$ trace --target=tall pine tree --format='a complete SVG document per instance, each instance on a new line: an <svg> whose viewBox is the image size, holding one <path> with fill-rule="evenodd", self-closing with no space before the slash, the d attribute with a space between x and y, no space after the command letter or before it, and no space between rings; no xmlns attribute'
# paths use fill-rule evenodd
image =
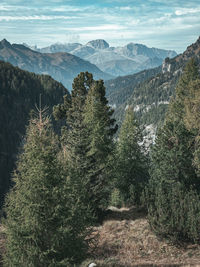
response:
<svg viewBox="0 0 200 267"><path fill-rule="evenodd" d="M187 65L176 89L176 98L171 101L164 125L158 132L156 142L152 152L152 160L151 177L147 193L147 202L149 222L154 230L158 233L176 240L187 240L199 242L199 238L200 226L199 228L200 212L199 191L200 181L198 173L194 165L195 143L196 134L194 128L192 130L192 124L196 124L194 116L190 118L190 112L191 104L194 100L194 97L191 93L190 87L196 80L198 76L198 69L193 59Z"/></svg>
<svg viewBox="0 0 200 267"><path fill-rule="evenodd" d="M126 111L126 115L121 127L117 144L116 153L116 186L120 191L125 203L134 204L139 204L142 192L148 179L148 172L147 159L145 155L145 151L142 145L142 138L141 131L134 115L133 107L128 107Z"/></svg>
<svg viewBox="0 0 200 267"><path fill-rule="evenodd" d="M89 159L90 165L87 176L88 185L87 186L89 194L89 199L92 203L92 207L96 215L100 217L103 210L107 207L110 194L109 186L110 186L111 179L110 175L111 171L111 159L113 151L113 136L117 130L117 125L114 125L115 121L112 117L113 112L114 112L108 104L108 102L105 96L105 89L103 81L99 80L94 82L90 89L89 89L85 104L83 116L84 116L84 122L85 128L87 132L87 139L88 143L87 150L87 158Z"/></svg>
<svg viewBox="0 0 200 267"><path fill-rule="evenodd" d="M43 118L40 112L40 119L31 119L27 132L23 151L19 158L14 176L14 186L7 197L5 206L6 218L4 222L7 236L5 262L5 266L28 266L32 267L57 266L69 266L82 260L87 252L88 244L85 238L88 232L88 211L81 201L81 196L76 187L70 182L71 180L62 165L58 156L59 148L58 140L52 131L48 118Z"/></svg>
<svg viewBox="0 0 200 267"><path fill-rule="evenodd" d="M62 128L62 139L64 148L67 152L68 155L69 167L77 171L80 175L84 173L86 168L85 162L86 158L87 137L83 121L83 113L86 97L89 89L94 82L92 74L85 72L86 73L81 72L74 80L72 87L73 87L71 94L71 99L64 97L64 103L54 107L54 115L56 119L64 119L67 125Z"/></svg>

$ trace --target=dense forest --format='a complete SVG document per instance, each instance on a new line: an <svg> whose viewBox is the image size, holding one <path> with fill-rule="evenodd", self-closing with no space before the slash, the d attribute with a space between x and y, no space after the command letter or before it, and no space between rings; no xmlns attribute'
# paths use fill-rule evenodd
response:
<svg viewBox="0 0 200 267"><path fill-rule="evenodd" d="M0 115L0 169L0 206L1 206L5 195L10 185L10 174L13 169L19 150L19 148L24 142L23 138L25 134L26 126L29 120L31 110L35 110L35 104L39 105L39 99L41 94L42 101L42 105L49 107L49 115L52 111L52 106L62 101L63 95L69 94L68 92L61 83L58 83L49 76L45 75L38 75L24 71L0 60Z"/></svg>
<svg viewBox="0 0 200 267"><path fill-rule="evenodd" d="M6 252L4 256L5 266L78 266L87 256L89 250L96 240L92 234L94 225L101 223L110 204L118 206L136 206L145 208L148 213L148 220L153 232L179 245L184 242L200 243L200 193L199 189L200 181L200 123L199 119L200 103L200 82L199 71L197 62L193 59L188 62L177 84L174 98L170 102L163 126L159 129L155 143L150 151L146 151L145 147L142 142L142 131L132 106L127 107L122 125L119 130L113 115L114 111L108 103L105 93L105 87L102 80L94 80L92 74L85 72L80 73L74 80L70 97L66 95L63 102L58 100L65 89L59 84L53 84L53 88L58 95L53 94L56 104L53 109L53 116L58 122L62 120L60 131L54 132L51 119L41 107L36 114L31 116L12 177L13 185L5 200L4 212L6 215L3 221L6 231ZM54 102L49 96L47 88L43 85L51 78L44 76L35 76L30 73L30 86L36 90L21 91L23 102L27 111L26 116L30 113L30 105L29 94L33 93L33 101L37 102L37 98L41 91L46 92L46 104ZM20 118L16 116L20 110L16 107L8 120L9 109L5 117L13 127ZM8 64L3 63L7 68L6 80L14 81L9 76L12 71L20 74L20 69L13 68ZM15 94L20 87L15 84L11 87ZM15 103L9 103L8 96L6 107ZM11 128L11 133L16 134L15 129ZM3 121L6 130L9 126ZM23 122L29 122L26 117ZM18 140L11 136L11 140Z"/></svg>

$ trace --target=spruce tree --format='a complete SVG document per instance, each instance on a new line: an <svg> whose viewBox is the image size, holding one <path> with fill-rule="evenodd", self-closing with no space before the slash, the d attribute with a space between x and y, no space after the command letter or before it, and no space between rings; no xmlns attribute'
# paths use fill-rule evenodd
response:
<svg viewBox="0 0 200 267"><path fill-rule="evenodd" d="M191 131L195 137L195 141L194 149L195 147L194 154L194 160L193 162L198 174L199 177L200 175L200 79L196 79L196 80L190 83L188 88L190 93L189 96L185 98L184 102L185 106L185 112L184 121L186 125L187 129Z"/></svg>
<svg viewBox="0 0 200 267"><path fill-rule="evenodd" d="M148 209L148 216L150 224L157 233L171 238L176 241L181 240L199 242L199 237L200 229L199 225L200 215L199 189L200 183L199 175L194 165L195 152L197 151L195 146L197 130L193 126L199 123L196 115L191 116L191 112L193 105L196 101L194 96L199 94L197 86L195 87L197 91L192 93L191 85L195 83L198 76L198 70L194 60L191 60L187 65L176 89L176 98L171 101L164 125L158 132L155 145L152 152L152 158L151 177L147 192L147 197L146 201Z"/></svg>
<svg viewBox="0 0 200 267"><path fill-rule="evenodd" d="M171 179L185 183L186 186L191 185L198 182L193 164L194 142L194 134L187 126L185 122L186 118L186 108L185 103L188 98L191 99L192 95L189 89L191 83L197 78L198 74L198 70L194 60L192 59L186 66L183 74L177 86L176 91L176 98L171 100L168 112L166 116L165 122L163 126L159 131L157 135L156 143L153 149L152 158L153 162L152 167L153 177L159 180L162 179L168 180Z"/></svg>
<svg viewBox="0 0 200 267"><path fill-rule="evenodd" d="M145 155L145 149L142 143L142 138L141 131L138 124L133 111L132 107L128 107L126 111L125 118L122 124L119 135L119 139L117 143L116 154L116 186L120 191L125 203L134 204L139 204L142 192L148 179L147 159Z"/></svg>
<svg viewBox="0 0 200 267"><path fill-rule="evenodd" d="M66 168L70 174L71 183L76 187L80 187L80 195L84 192L85 196L82 200L85 206L87 206L89 202L88 201L86 186L88 182L86 178L87 176L88 170L90 167L90 163L87 157L87 147L88 145L87 134L83 120L83 113L85 102L89 88L91 87L94 81L91 73L85 72L86 73L81 72L74 80L72 87L71 98L64 97L64 103L58 105L54 107L54 117L58 120L62 119L65 123L61 130L61 144L64 155Z"/></svg>
<svg viewBox="0 0 200 267"><path fill-rule="evenodd" d="M54 107L54 115L56 119L63 119L66 121L66 125L62 129L62 137L63 145L66 150L68 155L68 159L69 167L83 176L85 172L87 167L85 163L86 159L86 155L87 139L85 127L83 121L83 113L86 97L89 89L94 82L92 74L85 72L86 73L81 72L74 80L72 87L73 87L71 94L71 99L64 97L64 103Z"/></svg>
<svg viewBox="0 0 200 267"><path fill-rule="evenodd" d="M102 80L98 81L93 80L92 74L87 72L85 73L81 73L74 79L73 88L70 101L66 98L63 105L59 105L54 108L54 115L59 119L65 117L66 119L66 125L62 130L62 143L63 147L66 151L67 162L69 170L79 178L76 182L74 179L74 183L81 184L82 188L86 189L84 203L90 203L91 208L98 219L100 219L103 210L106 206L109 193L108 180L109 182L109 172L110 157L113 147L113 136L117 129L114 125L115 121L112 117L113 111L108 105L108 102L105 96L105 88Z"/></svg>
<svg viewBox="0 0 200 267"><path fill-rule="evenodd" d="M105 96L105 89L103 81L99 80L94 82L90 89L89 89L85 104L83 116L85 120L83 120L87 134L87 140L88 144L87 149L87 157L90 163L90 167L88 170L87 179L88 183L87 186L89 194L89 199L92 204L92 208L97 216L100 217L102 212L107 206L110 193L109 188L111 177L110 178L111 165L111 157L113 150L113 135L117 132L117 127L118 126L114 125L115 121L112 117L114 111L109 107L108 102Z"/></svg>
<svg viewBox="0 0 200 267"><path fill-rule="evenodd" d="M4 222L7 238L6 246L5 263L6 266L43 267L52 266L70 266L81 261L87 252L88 244L85 238L88 232L88 210L82 203L80 190L72 184L69 175L63 166L61 161L62 155L58 156L59 148L58 140L52 131L48 118L43 118L40 113L40 118L31 120L27 129L24 147L18 161L16 170L13 179L15 184L7 197L5 206L6 218Z"/></svg>

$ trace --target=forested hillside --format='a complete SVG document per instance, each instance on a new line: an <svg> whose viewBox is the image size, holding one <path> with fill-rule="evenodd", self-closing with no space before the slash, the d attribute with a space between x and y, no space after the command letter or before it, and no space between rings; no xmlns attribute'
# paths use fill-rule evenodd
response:
<svg viewBox="0 0 200 267"><path fill-rule="evenodd" d="M137 117L143 125L149 125L153 123L154 127L163 122L164 118L170 98L174 95L176 85L180 76L181 75L186 64L190 59L194 57L199 67L200 65L200 37L195 43L188 47L184 53L179 55L172 59L166 58L161 67L154 69L144 71L134 75L122 77L106 82L107 94L110 103L115 109L115 115L120 125L123 119L126 106L129 105L133 106Z"/></svg>
<svg viewBox="0 0 200 267"><path fill-rule="evenodd" d="M68 92L61 83L58 83L49 76L43 75L38 75L24 71L0 60L0 174L0 202L2 203L4 196L10 185L10 176L14 166L19 150L20 145L22 145L26 127L30 118L30 114L31 110L35 110L35 104L39 105L40 93L42 100L42 106L48 106L50 115L52 111L52 106L62 101L63 95L68 94Z"/></svg>

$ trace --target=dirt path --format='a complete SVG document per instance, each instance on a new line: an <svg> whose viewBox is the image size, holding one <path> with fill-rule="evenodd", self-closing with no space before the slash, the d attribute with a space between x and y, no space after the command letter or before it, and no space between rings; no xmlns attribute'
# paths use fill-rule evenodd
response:
<svg viewBox="0 0 200 267"><path fill-rule="evenodd" d="M99 266L122 266L126 267L137 266L186 266L200 266L200 246L194 245L188 245L184 247L177 247L164 240L157 237L155 235L151 230L147 221L146 215L142 210L134 208L130 209L118 209L111 206L109 213L101 226L94 228L98 234L98 244L94 252L92 262L95 262Z"/></svg>

